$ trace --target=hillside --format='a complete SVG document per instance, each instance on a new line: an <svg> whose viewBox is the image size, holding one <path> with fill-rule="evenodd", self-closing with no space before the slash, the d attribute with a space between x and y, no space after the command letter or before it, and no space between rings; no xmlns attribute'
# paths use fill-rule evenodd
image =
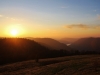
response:
<svg viewBox="0 0 100 75"><path fill-rule="evenodd" d="M82 38L70 45L70 47L71 47L80 51L95 51L100 52L100 38L95 38L92 37L88 38Z"/></svg>
<svg viewBox="0 0 100 75"><path fill-rule="evenodd" d="M48 49L34 41L28 40L30 39L18 38L2 38L4 39L0 39L0 64L10 63L11 62L15 62L19 61L32 59L43 58L46 53L47 53Z"/></svg>
<svg viewBox="0 0 100 75"><path fill-rule="evenodd" d="M49 38L28 38L35 41L46 47L50 49L61 50L59 49L70 50L70 48L65 44L61 43L56 40Z"/></svg>
<svg viewBox="0 0 100 75"><path fill-rule="evenodd" d="M35 63L35 61L33 60L26 61L20 62L15 63L2 66L0 66L0 75L100 75L100 55L81 55L77 56L71 56L63 57L55 58L45 59L41 59L39 63Z"/></svg>

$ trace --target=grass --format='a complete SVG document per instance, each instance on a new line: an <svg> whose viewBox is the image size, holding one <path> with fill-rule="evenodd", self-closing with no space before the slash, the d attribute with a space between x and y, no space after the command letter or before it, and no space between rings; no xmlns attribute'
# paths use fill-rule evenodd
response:
<svg viewBox="0 0 100 75"><path fill-rule="evenodd" d="M75 56L71 56L61 57L56 58L42 59L38 62L40 63L35 63L35 61L33 60L26 61L20 62L15 63L2 66L0 66L0 75L100 75L100 55L79 55Z"/></svg>

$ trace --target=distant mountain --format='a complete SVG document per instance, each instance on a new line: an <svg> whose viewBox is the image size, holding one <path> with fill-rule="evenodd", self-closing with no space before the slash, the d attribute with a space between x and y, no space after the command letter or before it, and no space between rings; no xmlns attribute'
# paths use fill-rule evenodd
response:
<svg viewBox="0 0 100 75"><path fill-rule="evenodd" d="M72 47L74 49L76 49L80 51L97 51L98 52L99 51L100 53L100 38L95 38L92 37L88 38L82 38L78 40L69 46Z"/></svg>
<svg viewBox="0 0 100 75"><path fill-rule="evenodd" d="M58 41L65 44L70 44L78 40L80 38L63 38L59 40Z"/></svg>
<svg viewBox="0 0 100 75"><path fill-rule="evenodd" d="M65 44L61 43L56 40L49 38L30 38L30 39L35 41L48 48L51 49L59 50L62 49L66 50L70 50L70 48Z"/></svg>

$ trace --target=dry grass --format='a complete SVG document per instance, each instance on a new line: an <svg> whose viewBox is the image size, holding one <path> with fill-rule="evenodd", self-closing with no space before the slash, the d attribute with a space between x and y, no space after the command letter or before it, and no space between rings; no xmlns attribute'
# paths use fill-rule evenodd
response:
<svg viewBox="0 0 100 75"><path fill-rule="evenodd" d="M71 56L63 57L55 58L45 59L41 59L39 63L35 63L35 61L33 60L20 62L12 64L4 65L5 66L0 66L0 75L100 75L100 55L82 55L78 56Z"/></svg>

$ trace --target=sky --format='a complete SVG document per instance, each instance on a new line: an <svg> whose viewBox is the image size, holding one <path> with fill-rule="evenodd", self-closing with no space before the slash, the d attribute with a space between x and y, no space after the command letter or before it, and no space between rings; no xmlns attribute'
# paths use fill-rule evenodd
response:
<svg viewBox="0 0 100 75"><path fill-rule="evenodd" d="M60 39L61 38L67 38L65 37L72 38L90 37L100 37L100 0L0 0L0 37L11 37L10 31L13 29L17 29L18 31L18 36L16 37L37 37L44 38L42 37L56 38Z"/></svg>

